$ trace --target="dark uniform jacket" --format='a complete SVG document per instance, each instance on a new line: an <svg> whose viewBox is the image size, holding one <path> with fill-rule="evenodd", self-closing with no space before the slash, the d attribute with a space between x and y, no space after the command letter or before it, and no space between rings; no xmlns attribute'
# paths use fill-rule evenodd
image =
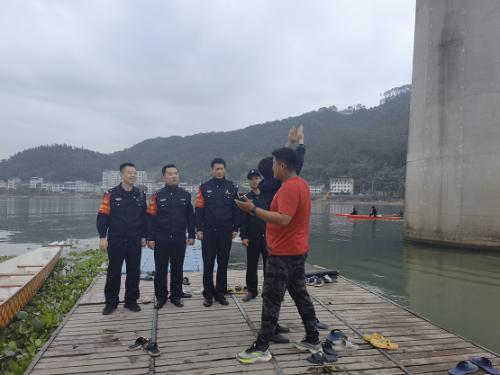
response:
<svg viewBox="0 0 500 375"><path fill-rule="evenodd" d="M146 238L147 234L146 211L147 206L145 193L136 187L130 192L125 191L120 184L105 193L99 208L97 219L97 228L100 238L108 237L113 238Z"/></svg>
<svg viewBox="0 0 500 375"><path fill-rule="evenodd" d="M264 236L266 229L266 223L261 219L253 215L241 211L241 217L240 236L242 240L254 237ZM258 195L251 191L245 195L247 198L253 201L254 205L259 208L268 209L266 205L267 204L265 198L262 193Z"/></svg>
<svg viewBox="0 0 500 375"><path fill-rule="evenodd" d="M281 186L281 182L274 178L263 178L259 184L259 189L265 200L265 205L264 209L269 210L272 200L277 192ZM300 175L301 169L302 169L305 157L305 145L298 145L295 150L297 158L297 167L296 169L297 175ZM264 176L265 174L261 172Z"/></svg>
<svg viewBox="0 0 500 375"><path fill-rule="evenodd" d="M240 218L240 211L237 207L234 201L237 197L237 193L238 189L233 182L225 179L213 179L207 181L200 186L197 197L195 211L196 225L197 231L204 231L205 229L222 228L231 228L234 232L238 231Z"/></svg>
<svg viewBox="0 0 500 375"><path fill-rule="evenodd" d="M195 239L195 224L193 207L191 201L191 194L184 190L178 187L172 187L166 186L153 194L150 200L147 211L148 217L148 240L153 241L159 236L174 236L181 235L185 236L188 232L188 238Z"/></svg>

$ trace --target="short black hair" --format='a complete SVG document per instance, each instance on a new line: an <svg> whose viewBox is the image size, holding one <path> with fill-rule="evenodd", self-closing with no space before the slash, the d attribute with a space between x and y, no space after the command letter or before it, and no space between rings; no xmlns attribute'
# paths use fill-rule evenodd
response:
<svg viewBox="0 0 500 375"><path fill-rule="evenodd" d="M226 163L224 159L220 158L214 158L211 162L211 166L212 170L214 166L216 164L223 164L225 168L226 167Z"/></svg>
<svg viewBox="0 0 500 375"><path fill-rule="evenodd" d="M285 147L281 148L280 148L273 151L272 154L276 160L285 164L290 171L296 171L297 162L297 158L296 154L292 149Z"/></svg>
<svg viewBox="0 0 500 375"><path fill-rule="evenodd" d="M136 168L136 167L133 163L129 162L124 162L126 163L122 163L119 168L120 172L124 172L122 171L127 167L131 167Z"/></svg>
<svg viewBox="0 0 500 375"><path fill-rule="evenodd" d="M172 164L168 164L164 166L163 166L161 170L163 176L164 174L165 176L166 169L170 168L174 168L178 169L176 165Z"/></svg>
<svg viewBox="0 0 500 375"><path fill-rule="evenodd" d="M273 161L273 157L270 156L265 158L260 161L258 165L258 169L262 176L267 179L272 178L274 177L273 168L272 170Z"/></svg>

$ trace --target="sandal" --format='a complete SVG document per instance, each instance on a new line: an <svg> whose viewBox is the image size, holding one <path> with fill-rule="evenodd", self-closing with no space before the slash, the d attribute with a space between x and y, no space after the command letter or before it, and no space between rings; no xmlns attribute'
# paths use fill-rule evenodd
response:
<svg viewBox="0 0 500 375"><path fill-rule="evenodd" d="M383 336L379 336L381 337L375 337L370 339L370 344L376 348L380 349L397 350L400 346L396 343L391 342L391 341Z"/></svg>
<svg viewBox="0 0 500 375"><path fill-rule="evenodd" d="M371 334L367 334L363 335L363 339L367 342L369 343L372 338L377 338L384 337L380 334L375 332Z"/></svg>
<svg viewBox="0 0 500 375"><path fill-rule="evenodd" d="M475 372L479 369L476 365L469 361L461 361L453 368L448 370L448 373L452 375L463 375L470 374Z"/></svg>
<svg viewBox="0 0 500 375"><path fill-rule="evenodd" d="M484 357L473 357L471 360L472 363L477 366L483 370L488 374L496 375L500 375L500 370L493 367L492 363L488 358Z"/></svg>

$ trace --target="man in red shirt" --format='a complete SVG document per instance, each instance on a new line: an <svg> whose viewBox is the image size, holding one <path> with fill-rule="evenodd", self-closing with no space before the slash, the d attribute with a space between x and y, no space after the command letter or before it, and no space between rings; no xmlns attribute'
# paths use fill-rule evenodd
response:
<svg viewBox="0 0 500 375"><path fill-rule="evenodd" d="M261 323L261 328L256 342L248 349L238 354L237 359L242 363L249 363L269 361L272 357L268 347L278 321L281 304L284 294L287 289L295 303L304 325L306 336L302 341L296 342L296 347L302 350L318 351L321 347L316 326L316 317L314 306L306 289L304 265L309 247L309 222L311 207L311 201L309 188L306 182L296 174L297 157L294 151L288 148L281 148L273 152L273 167L274 177L283 183L274 197L269 211L257 207L247 198L243 201L235 201L239 208L244 211L254 215L266 222L266 233L268 252L262 297L263 301Z"/></svg>

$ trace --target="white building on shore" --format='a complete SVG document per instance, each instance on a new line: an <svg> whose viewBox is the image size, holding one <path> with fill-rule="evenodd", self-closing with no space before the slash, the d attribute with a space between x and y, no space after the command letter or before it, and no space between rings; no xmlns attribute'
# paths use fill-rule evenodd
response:
<svg viewBox="0 0 500 375"><path fill-rule="evenodd" d="M9 178L7 182L7 189L10 190L16 190L21 184L21 179L16 177L14 178Z"/></svg>
<svg viewBox="0 0 500 375"><path fill-rule="evenodd" d="M330 193L333 194L348 194L353 195L354 193L354 179L350 177L335 177L337 178L332 178L330 181Z"/></svg>
<svg viewBox="0 0 500 375"><path fill-rule="evenodd" d="M311 183L310 185L309 183L309 188L311 197L316 197L321 196L324 194L325 188L325 184L315 184Z"/></svg>
<svg viewBox="0 0 500 375"><path fill-rule="evenodd" d="M120 171L110 170L106 170L102 172L102 189L107 190L112 188L120 184L121 180ZM151 181L148 181L148 179L146 171L137 171L137 178L136 185L143 185L149 188Z"/></svg>

